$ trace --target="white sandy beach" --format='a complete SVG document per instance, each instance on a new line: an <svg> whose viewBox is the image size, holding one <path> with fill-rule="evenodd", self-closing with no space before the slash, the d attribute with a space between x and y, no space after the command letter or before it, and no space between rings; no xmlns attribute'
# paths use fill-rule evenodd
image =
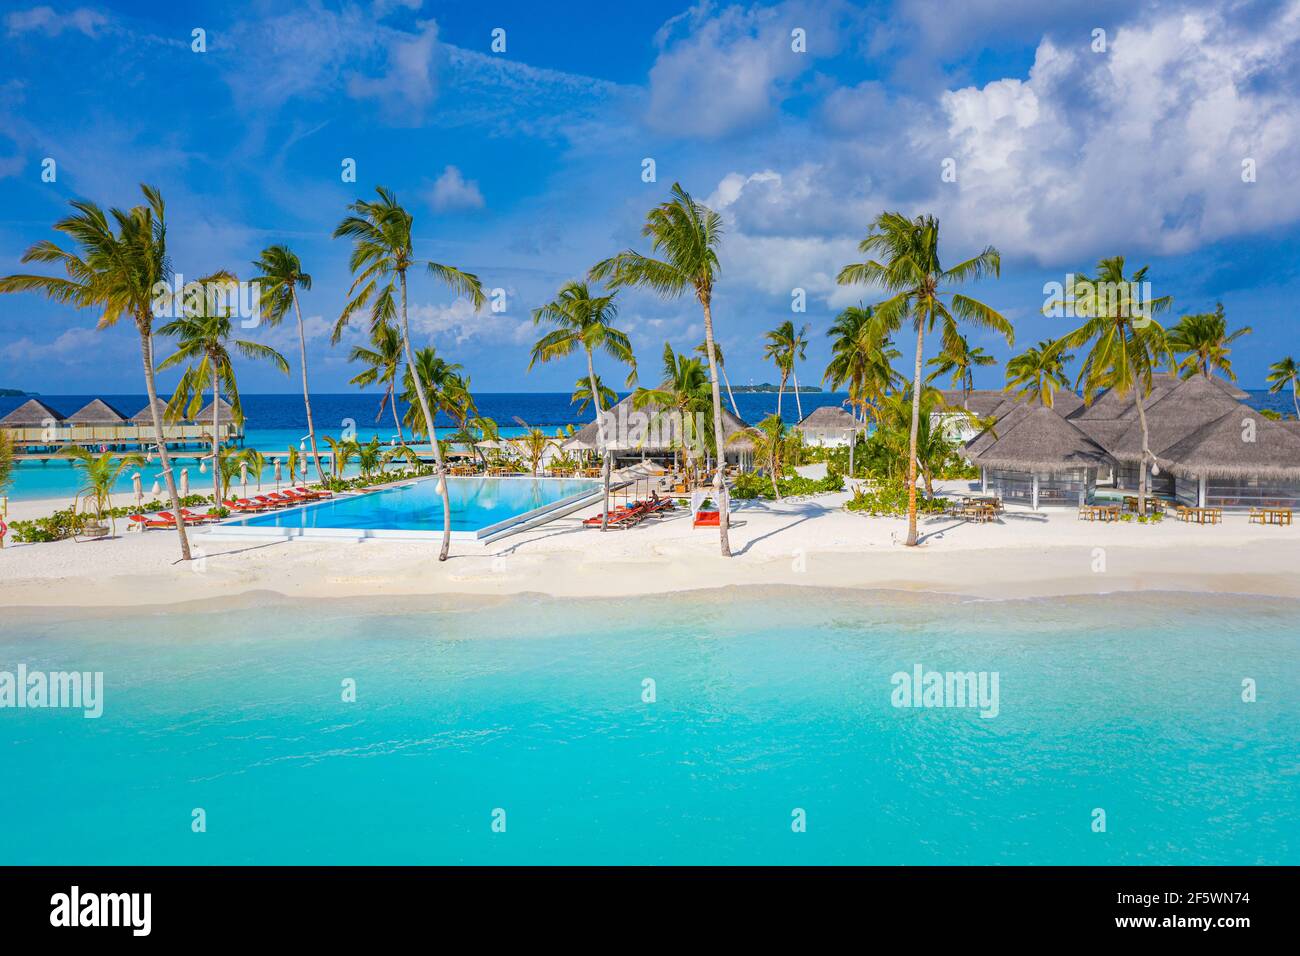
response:
<svg viewBox="0 0 1300 956"><path fill-rule="evenodd" d="M1229 514L1221 526L1195 526L1169 519L1157 526L1079 521L1073 508L1033 512L1012 506L998 524L973 525L950 517L922 519L923 547L904 548L905 520L862 517L842 510L847 493L776 503L738 502L733 514L731 560L719 557L716 529L694 529L685 509L627 530L603 532L580 526L581 513L485 546L454 541L449 562L436 561L437 541L215 540L196 530L192 540L200 561L181 565L173 532L125 533L123 521L114 540L6 546L0 553L0 604L12 607L161 605L265 591L291 597L347 597L385 595L542 593L559 596L619 596L738 585L781 585L923 591L993 599L1148 590L1242 593L1300 598L1300 528L1250 525L1245 515ZM48 503L29 503L23 510L48 514ZM945 491L967 490L965 483L947 483Z"/></svg>

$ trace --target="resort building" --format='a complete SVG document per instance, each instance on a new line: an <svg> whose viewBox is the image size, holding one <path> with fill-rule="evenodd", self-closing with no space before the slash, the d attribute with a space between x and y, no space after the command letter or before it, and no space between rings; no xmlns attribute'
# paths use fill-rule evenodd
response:
<svg viewBox="0 0 1300 956"><path fill-rule="evenodd" d="M942 427L949 440L961 443L969 442L982 431L980 424L970 419L972 414L982 421L1003 414L1011 407L1024 401L1021 397L1008 390L978 389L967 392L960 390L939 390L944 404L950 410L938 411L931 413L931 427ZM1060 390L1054 396L1053 406L1060 415L1068 415L1083 406L1082 399L1074 393L1066 390Z"/></svg>
<svg viewBox="0 0 1300 956"><path fill-rule="evenodd" d="M812 411L793 427L801 432L804 444L822 447L847 447L855 435L861 433L864 427L850 412L839 406L823 406Z"/></svg>
<svg viewBox="0 0 1300 956"><path fill-rule="evenodd" d="M1242 508L1300 508L1300 430L1269 419L1244 406L1237 406L1219 418L1206 423L1157 454L1158 465L1173 475L1174 495L1180 504L1199 507Z"/></svg>
<svg viewBox="0 0 1300 956"><path fill-rule="evenodd" d="M1096 489L1098 471L1110 465L1111 458L1103 448L1050 407L1017 405L967 446L968 458L981 469L981 489L987 493L996 493L1005 500L1028 504L1035 510L1045 504L1076 506L1085 503Z"/></svg>
<svg viewBox="0 0 1300 956"><path fill-rule="evenodd" d="M70 446L101 447L114 450L133 450L157 442L148 405L132 417L97 397L66 417L39 399L31 399L0 419L0 426L10 434L19 453L39 456L59 452ZM159 398L159 410L163 420L164 439L171 448L210 444L212 427L212 403L200 414L207 416L192 422L166 418L166 404ZM222 443L243 443L244 427L234 422L229 404L221 399L218 409L218 431Z"/></svg>
<svg viewBox="0 0 1300 956"><path fill-rule="evenodd" d="M613 452L615 468L646 461L668 464L685 459L684 444L691 444L695 460L713 461L715 450L711 441L704 441L700 434L709 424L710 413L704 411L685 423L678 412L655 405L635 408L632 395L602 413L606 447ZM726 461L744 468L752 461L753 444L744 438L733 441L734 436L748 429L749 425L724 407L722 412ZM593 420L559 446L566 452L596 452L600 449L598 425Z"/></svg>

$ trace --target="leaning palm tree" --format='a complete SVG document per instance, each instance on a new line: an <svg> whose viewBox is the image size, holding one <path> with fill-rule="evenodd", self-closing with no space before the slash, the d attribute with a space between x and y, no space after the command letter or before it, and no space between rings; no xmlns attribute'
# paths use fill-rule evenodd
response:
<svg viewBox="0 0 1300 956"><path fill-rule="evenodd" d="M529 371L539 361L543 363L568 356L579 350L585 354L590 394L593 398L593 413L597 429L597 441L601 453L604 491L601 526L602 531L608 528L610 472L612 463L601 418L604 409L600 400L601 393L594 368L593 355L597 350L616 360L630 366L626 384L633 385L636 379L636 365L630 340L626 334L611 324L619 311L613 295L592 296L586 282L570 281L562 287L554 300L532 312L534 324L548 324L555 327L534 344L529 364Z"/></svg>
<svg viewBox="0 0 1300 956"><path fill-rule="evenodd" d="M33 275L12 275L0 279L0 292L42 291L50 300L83 308L91 307L103 310L97 328L111 327L125 316L134 322L140 343L147 395L153 422L156 448L172 507L178 515L181 506L163 429L162 414L156 394L152 335L153 311L162 290L167 290L173 277L166 244L165 205L157 188L141 184L146 203L127 210L113 208L106 214L98 205L81 199L69 202L76 212L55 223L54 229L68 236L79 249L73 253L48 240L37 242L24 253L21 261L58 264L64 268L68 278ZM185 526L178 521L177 530L183 560L189 561L191 554Z"/></svg>
<svg viewBox="0 0 1300 956"><path fill-rule="evenodd" d="M1000 254L991 245L977 256L944 270L938 254L939 222L934 216L919 216L910 220L901 213L883 213L872 223L872 230L858 246L861 253L881 255L883 262L873 259L844 266L837 278L838 284L877 284L893 295L874 307L874 316L889 331L897 330L909 316L917 333L908 460L908 547L917 545L917 450L924 355L924 333L940 321L943 344L951 349L958 336L959 320L1000 331L1010 345L1015 336L1008 320L992 308L961 293L940 291L943 286L1000 274Z"/></svg>
<svg viewBox="0 0 1300 956"><path fill-rule="evenodd" d="M1059 388L1068 388L1069 382L1064 365L1072 359L1073 355L1063 351L1059 342L1043 341L1020 354L1009 359L1005 368L1007 387L1015 387L1015 393L1049 408L1053 407L1055 391Z"/></svg>
<svg viewBox="0 0 1300 956"><path fill-rule="evenodd" d="M1145 514L1148 482L1148 463L1157 468L1154 455L1149 447L1149 434L1145 411L1145 400L1151 389L1153 374L1162 363L1175 363L1166 332L1152 317L1171 308L1172 298L1166 295L1143 303L1138 292L1146 282L1148 267L1144 266L1128 277L1124 276L1125 257L1119 256L1100 260L1096 277L1085 282L1082 294L1069 301L1047 302L1043 308L1047 313L1066 305L1085 320L1084 324L1059 339L1062 348L1081 348L1092 343L1084 359L1075 385L1083 384L1085 402L1090 404L1098 390L1111 388L1121 395L1133 392L1142 436L1142 456L1139 468L1139 514ZM1093 294L1099 288L1105 294Z"/></svg>
<svg viewBox="0 0 1300 956"><path fill-rule="evenodd" d="M806 357L808 325L797 331L792 321L785 321L774 330L764 333L767 343L764 349L764 357L774 362L780 374L778 393L777 415L781 415L782 397L788 379L793 375L796 401L800 420L803 416L798 390L796 361Z"/></svg>
<svg viewBox="0 0 1300 956"><path fill-rule="evenodd" d="M1214 312L1184 316L1167 331L1169 347L1176 356L1184 356L1177 366L1183 378L1189 378L1198 373L1210 378L1215 370L1221 371L1228 380L1236 381L1229 357L1231 346L1237 339L1252 332L1252 328L1246 325L1229 334L1226 327L1226 317L1222 303L1217 303Z"/></svg>
<svg viewBox="0 0 1300 956"><path fill-rule="evenodd" d="M585 411L588 406L594 402L598 403L598 407L607 408L613 406L617 401L617 392L603 384L599 374L591 378L580 378L575 381L574 390L571 396L571 402L577 406L576 411L580 414ZM593 387L596 391L596 397L593 399Z"/></svg>
<svg viewBox="0 0 1300 956"><path fill-rule="evenodd" d="M728 441L729 445L745 441L753 444L753 461L770 475L775 500L782 500L779 487L779 479L784 473L787 464L796 461L799 456L802 443L802 434L797 428L787 428L778 413L765 418L755 427L736 433Z"/></svg>
<svg viewBox="0 0 1300 956"><path fill-rule="evenodd" d="M212 425L213 501L217 505L222 501L218 467L221 443L220 426L220 400L223 390L227 396L233 421L239 425L244 419L235 373L231 348L248 358L271 361L284 375L289 373L288 363L278 351L264 344L243 340L232 340L233 326L228 309L214 308L214 298L204 293L214 285L235 282L234 275L222 272L187 285L180 316L159 328L160 334L177 337L177 350L158 365L160 371L184 364L186 367L167 407L168 417L195 419L201 411L207 390L211 391Z"/></svg>
<svg viewBox="0 0 1300 956"><path fill-rule="evenodd" d="M401 333L391 325L384 323L372 329L371 340L372 348L353 346L347 359L351 362L362 362L368 367L349 380L349 384L365 387L375 384L381 384L385 390L378 408L375 424L381 419L386 406L390 405L399 444L405 443L401 422L398 415L395 389L399 369L403 360L403 347Z"/></svg>
<svg viewBox="0 0 1300 956"><path fill-rule="evenodd" d="M611 287L634 286L647 288L666 299L675 299L690 290L702 307L709 371L714 439L718 465L714 482L719 511L720 550L723 556L729 557L729 511L723 492L725 459L723 421L711 307L715 281L720 268L717 250L724 229L720 214L695 201L676 182L671 189L672 199L650 210L641 234L650 239L652 251L663 257L656 258L627 250L597 264L591 271L592 279L609 279Z"/></svg>
<svg viewBox="0 0 1300 956"><path fill-rule="evenodd" d="M632 406L638 409L654 408L660 417L668 419L685 455L687 470L693 472L695 467L693 450L707 446L708 437L697 425L697 416L708 409L710 401L710 384L701 362L686 355L675 353L669 343L665 343L663 355L663 373L661 383L655 388L639 388L632 394Z"/></svg>
<svg viewBox="0 0 1300 956"><path fill-rule="evenodd" d="M1266 380L1270 385L1269 392L1274 393L1279 393L1285 388L1289 386L1292 390L1297 419L1300 419L1300 397L1296 394L1300 387L1300 365L1295 358L1288 356L1271 365Z"/></svg>
<svg viewBox="0 0 1300 956"><path fill-rule="evenodd" d="M83 471L85 484L77 491L77 499L87 499L94 507L96 520L101 520L108 511L115 532L115 524L111 516L111 498L113 490L123 472L130 467L144 467L145 458L137 452L120 455L110 451L96 454L83 447L71 445L64 453L71 458L73 467ZM178 507L176 514L181 514Z"/></svg>
<svg viewBox="0 0 1300 956"><path fill-rule="evenodd" d="M464 368L458 363L450 363L438 356L434 348L428 347L415 352L414 365L408 364L403 374L403 399L409 408L404 420L414 436L428 438L423 414L418 398L419 390L423 390L435 421L439 410L458 421L463 412L472 402L462 374Z"/></svg>
<svg viewBox="0 0 1300 956"><path fill-rule="evenodd" d="M415 360L407 311L408 291L407 275L410 268L422 264L430 276L459 294L468 296L476 311L486 299L477 276L448 265L416 259L413 252L412 215L398 203L395 194L383 187L377 187L377 201L358 200L349 207L351 212L334 231L334 238L349 238L354 242L349 264L354 277L348 300L334 330L332 340L336 344L352 315L369 306L372 333L377 326L390 323L400 314L403 347L409 371ZM413 377L416 398L423 417L424 430L434 454L443 507L444 526L439 561L446 561L450 547L451 511L445 465L434 427L434 415L421 376Z"/></svg>
<svg viewBox="0 0 1300 956"><path fill-rule="evenodd" d="M260 307L269 326L279 325L292 305L296 318L300 351L301 373L306 420L311 451L319 480L324 481L324 471L319 456L310 398L305 333L298 297L298 288L310 291L313 278L304 272L299 258L286 245L278 244L267 247L253 264L260 273L253 278L260 290Z"/></svg>
<svg viewBox="0 0 1300 956"><path fill-rule="evenodd" d="M971 348L966 336L957 335L950 348L947 342L938 356L929 360L928 365L934 366L934 370L927 379L927 382L942 375L950 375L953 387L962 391L962 404L964 408L968 406L969 396L974 387L973 374L974 369L995 364L996 360L993 356L987 354L982 347Z"/></svg>
<svg viewBox="0 0 1300 956"><path fill-rule="evenodd" d="M740 419L740 414L725 368L725 358L720 343L715 340L713 350L717 367L720 373L735 415ZM708 355L707 343L701 342L695 349L696 354L707 359Z"/></svg>

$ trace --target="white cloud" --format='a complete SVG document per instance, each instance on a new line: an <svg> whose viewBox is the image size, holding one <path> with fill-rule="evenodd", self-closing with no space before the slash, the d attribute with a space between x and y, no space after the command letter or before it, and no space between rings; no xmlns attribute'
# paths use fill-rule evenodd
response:
<svg viewBox="0 0 1300 956"><path fill-rule="evenodd" d="M446 306L428 303L410 306L409 315L413 343L437 339L444 341L450 340L459 346L474 340L498 343L525 344L536 331L526 312L520 311L518 317L510 312L495 313L487 306L477 312L468 300L461 298ZM507 302L514 301L513 290L507 290Z"/></svg>
<svg viewBox="0 0 1300 956"><path fill-rule="evenodd" d="M39 6L9 13L4 19L9 35L14 36L30 32L38 32L45 36L56 37L68 29L93 38L99 30L109 22L107 16L88 8L78 8L68 13L58 13L50 6Z"/></svg>
<svg viewBox="0 0 1300 956"><path fill-rule="evenodd" d="M431 207L436 211L451 211L483 208L485 202L477 182L466 180L456 166L448 165L436 180L429 191L428 197Z"/></svg>

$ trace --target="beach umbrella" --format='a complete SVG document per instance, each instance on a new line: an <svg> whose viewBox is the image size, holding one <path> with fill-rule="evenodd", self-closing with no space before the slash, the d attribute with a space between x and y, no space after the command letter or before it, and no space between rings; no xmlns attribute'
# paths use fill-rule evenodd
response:
<svg viewBox="0 0 1300 956"><path fill-rule="evenodd" d="M161 488L158 477L156 477L151 489L151 496L155 498L161 494Z"/></svg>
<svg viewBox="0 0 1300 956"><path fill-rule="evenodd" d="M189 493L189 483L188 468L182 468L180 474L180 488L179 495L181 498L188 497Z"/></svg>
<svg viewBox="0 0 1300 956"><path fill-rule="evenodd" d="M137 472L132 475L133 490L136 500L137 508L141 508L143 501L143 492L141 478L141 474Z"/></svg>
<svg viewBox="0 0 1300 956"><path fill-rule="evenodd" d="M282 465L280 457L273 458L274 464L274 476L276 484L276 491L278 492L282 477Z"/></svg>
<svg viewBox="0 0 1300 956"><path fill-rule="evenodd" d="M300 474L303 479L305 479L307 475L307 462L305 458L301 460L300 467Z"/></svg>
<svg viewBox="0 0 1300 956"><path fill-rule="evenodd" d="M201 459L199 468L200 474L206 474L206 459Z"/></svg>
<svg viewBox="0 0 1300 956"><path fill-rule="evenodd" d="M241 496L247 498L248 465L246 461L241 461L240 465L241 487Z"/></svg>
<svg viewBox="0 0 1300 956"><path fill-rule="evenodd" d="M299 451L306 452L306 444L305 439L301 440L300 441Z"/></svg>

